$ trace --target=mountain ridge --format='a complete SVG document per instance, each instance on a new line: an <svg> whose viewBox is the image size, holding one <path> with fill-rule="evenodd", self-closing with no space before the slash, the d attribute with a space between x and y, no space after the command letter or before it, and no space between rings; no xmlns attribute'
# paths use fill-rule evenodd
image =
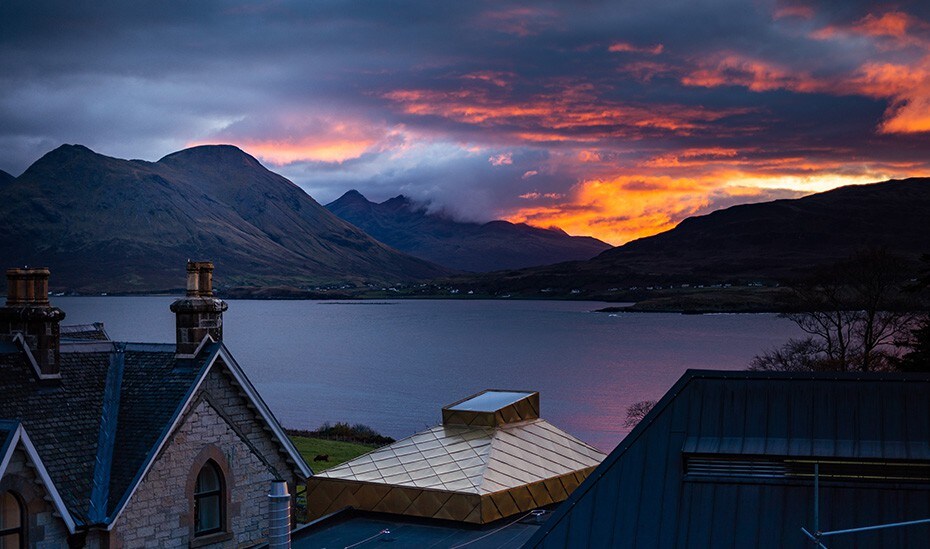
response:
<svg viewBox="0 0 930 549"><path fill-rule="evenodd" d="M354 188L338 199L326 205L327 209L346 221L355 225L382 242L412 255L457 270L480 272L544 265L570 260L587 259L609 248L609 244L590 237L573 237L561 230L545 229L499 220L483 223L461 222L439 213L431 213L425 205L416 203L402 194L379 203L372 202Z"/></svg>
<svg viewBox="0 0 930 549"><path fill-rule="evenodd" d="M230 145L210 145L177 151L155 162L119 159L101 155L81 145L63 145L42 156L21 175L4 185L0 218L10 229L0 245L0 257L8 264L45 264L54 271L53 286L80 291L153 291L181 286L187 258L211 259L217 264L218 283L233 285L312 284L346 282L357 284L390 280L419 280L447 274L451 271L393 250L328 212L295 184L263 167L254 157Z"/></svg>
<svg viewBox="0 0 930 549"><path fill-rule="evenodd" d="M578 288L582 295L608 297L606 292L647 286L682 287L698 284L780 284L806 276L812 269L843 260L866 248L882 248L915 263L922 254L930 253L930 232L926 228L930 213L930 178L921 177L842 187L798 198L732 206L703 215L687 218L669 231L638 239L604 252L588 261L570 262L536 268L494 273L472 281L486 291L536 291L544 287L556 296Z"/></svg>

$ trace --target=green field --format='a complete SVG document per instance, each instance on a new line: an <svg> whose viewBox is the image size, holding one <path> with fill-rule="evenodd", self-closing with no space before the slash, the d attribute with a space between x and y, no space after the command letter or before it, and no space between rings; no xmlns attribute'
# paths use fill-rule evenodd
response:
<svg viewBox="0 0 930 549"><path fill-rule="evenodd" d="M361 444L297 436L290 436L291 440L315 473L321 472L375 449L375 447ZM329 461L313 461L317 455L329 455Z"/></svg>

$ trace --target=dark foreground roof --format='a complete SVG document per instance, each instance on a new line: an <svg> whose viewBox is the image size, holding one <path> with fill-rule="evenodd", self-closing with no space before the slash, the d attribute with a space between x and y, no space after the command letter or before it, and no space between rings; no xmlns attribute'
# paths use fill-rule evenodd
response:
<svg viewBox="0 0 930 549"><path fill-rule="evenodd" d="M292 545L295 549L342 548L365 541L359 547L379 547L389 542L392 547L424 549L447 549L463 544L469 549L492 549L515 548L522 546L538 528L548 512L539 518L523 515L480 526L457 522L410 518L380 513L362 512L348 509L307 525L293 534Z"/></svg>
<svg viewBox="0 0 930 549"><path fill-rule="evenodd" d="M813 528L813 462L821 463L821 531L829 531L930 517L930 374L780 374L745 372L688 371L653 409L530 540L526 547L620 547L643 548L684 547L802 547L806 541L800 527ZM824 538L827 547L930 547L930 524ZM868 478L854 478L866 471Z"/></svg>
<svg viewBox="0 0 930 549"><path fill-rule="evenodd" d="M51 384L38 383L24 354L14 345L0 344L0 416L21 422L30 435L65 503L78 523L87 525L109 522L139 476L149 457L194 389L195 383L222 346L217 343L210 344L195 360L176 360L174 345L132 344L105 342L62 344L60 365L62 382Z"/></svg>

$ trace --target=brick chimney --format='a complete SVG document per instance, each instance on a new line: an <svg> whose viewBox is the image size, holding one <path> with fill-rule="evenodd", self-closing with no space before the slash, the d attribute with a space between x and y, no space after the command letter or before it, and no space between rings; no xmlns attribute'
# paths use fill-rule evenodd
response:
<svg viewBox="0 0 930 549"><path fill-rule="evenodd" d="M50 306L48 295L48 284L50 273L48 268L13 268L7 270L7 300L5 306L0 309L0 339L11 340L21 334L26 345L35 360L40 378L53 378L60 376L60 322L65 318L65 314L60 308Z"/></svg>
<svg viewBox="0 0 930 549"><path fill-rule="evenodd" d="M213 296L212 283L213 263L206 261L187 261L187 291L185 297L174 302L169 309L176 314L176 334L177 356L183 358L193 358L204 338L208 335L217 342L222 340L222 314L228 307L225 302Z"/></svg>

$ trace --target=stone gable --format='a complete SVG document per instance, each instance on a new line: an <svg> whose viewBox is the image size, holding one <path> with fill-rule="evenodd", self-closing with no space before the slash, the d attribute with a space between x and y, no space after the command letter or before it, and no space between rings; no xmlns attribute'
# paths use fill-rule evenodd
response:
<svg viewBox="0 0 930 549"><path fill-rule="evenodd" d="M56 510L34 466L25 451L20 446L14 452L0 483L0 493L10 490L19 495L24 501L27 511L27 537L28 545L37 549L56 549L68 546L68 531L63 521L55 515Z"/></svg>
<svg viewBox="0 0 930 549"><path fill-rule="evenodd" d="M272 437L264 422L219 360L208 374L177 427L116 522L111 537L111 547L178 547L199 546L199 540L193 540L193 483L199 470L211 458L224 473L228 497L227 503L226 534L210 536L210 547L237 547L254 545L264 540L267 534L268 493L273 480L280 478L287 480L292 494L296 484L295 467L286 460L280 446Z"/></svg>

